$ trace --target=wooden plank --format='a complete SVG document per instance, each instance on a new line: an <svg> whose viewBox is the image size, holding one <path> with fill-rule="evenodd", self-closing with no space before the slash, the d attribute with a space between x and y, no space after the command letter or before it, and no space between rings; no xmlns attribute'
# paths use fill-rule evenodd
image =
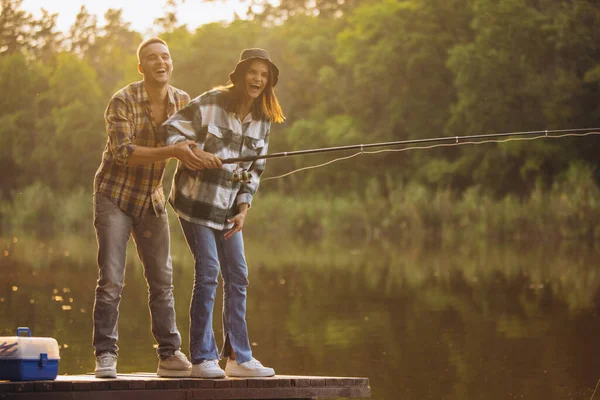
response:
<svg viewBox="0 0 600 400"><path fill-rule="evenodd" d="M248 379L247 382L248 388L262 388L263 386L263 380L261 379Z"/></svg>
<svg viewBox="0 0 600 400"><path fill-rule="evenodd" d="M3 393L8 392L12 392L14 391L14 387L11 382L0 382L0 394Z"/></svg>
<svg viewBox="0 0 600 400"><path fill-rule="evenodd" d="M74 381L72 387L74 391L90 391L91 389L91 381Z"/></svg>
<svg viewBox="0 0 600 400"><path fill-rule="evenodd" d="M39 392L51 392L53 389L53 382L51 381L38 381L34 382L34 391Z"/></svg>
<svg viewBox="0 0 600 400"><path fill-rule="evenodd" d="M200 380L199 381L199 388L202 389L210 389L214 388L214 381L212 380L206 380L202 379Z"/></svg>
<svg viewBox="0 0 600 400"><path fill-rule="evenodd" d="M14 384L14 392L34 392L35 382L19 382Z"/></svg>
<svg viewBox="0 0 600 400"><path fill-rule="evenodd" d="M5 392L0 397L4 400L52 400L56 399L65 400L186 400L190 399L207 400L257 400L280 399L311 399L353 397L370 397L370 389L357 387L353 389L346 388L342 389L324 388L297 388L292 390L279 388L266 391L262 389L203 389L188 390L181 389L171 390L167 389L159 390L133 390L129 391L123 390L110 391L86 392L81 391L45 393L35 392Z"/></svg>
<svg viewBox="0 0 600 400"><path fill-rule="evenodd" d="M91 382L91 390L94 391L99 391L110 390L110 381L106 380L96 380Z"/></svg>
<svg viewBox="0 0 600 400"><path fill-rule="evenodd" d="M138 380L137 379L129 381L129 389L132 390L143 390L147 388L147 386L146 381L142 380Z"/></svg>
<svg viewBox="0 0 600 400"><path fill-rule="evenodd" d="M269 378L265 378L264 380L263 378L263 387L266 388L274 388L280 386L280 383L278 379Z"/></svg>
<svg viewBox="0 0 600 400"><path fill-rule="evenodd" d="M279 386L282 387L291 387L291 379L287 378L280 378L278 379L279 383Z"/></svg>
<svg viewBox="0 0 600 400"><path fill-rule="evenodd" d="M316 388L311 387L307 388L295 388L253 389L249 388L245 389L229 389L225 390L213 389L193 391L193 399L204 400L228 400L232 399L241 400L290 399L323 398L342 398L346 397L357 398L366 398L370 397L370 389L357 387L351 388Z"/></svg>
<svg viewBox="0 0 600 400"><path fill-rule="evenodd" d="M183 379L181 382L182 388L185 389L195 389L199 388L199 382L201 381L194 379Z"/></svg>
<svg viewBox="0 0 600 400"><path fill-rule="evenodd" d="M236 388L244 388L248 387L248 381L245 379L240 379L234 378L232 379L231 380L231 387Z"/></svg>
<svg viewBox="0 0 600 400"><path fill-rule="evenodd" d="M310 387L311 380L306 378L292 378L291 381L291 386L296 387Z"/></svg>
<svg viewBox="0 0 600 400"><path fill-rule="evenodd" d="M61 394L61 399L74 400L118 400L122 399L133 400L186 400L201 399L226 400L237 399L241 400L343 398L368 398L371 394L368 378L297 376L279 376L264 378L235 378L213 379L187 378L161 378L152 373L137 373L135 374L119 374L116 379L96 379L93 375L59 376L55 381L13 382L0 381L0 400L11 399L19 400L48 399L47 394Z"/></svg>
<svg viewBox="0 0 600 400"><path fill-rule="evenodd" d="M0 395L0 399L5 400L75 400L73 396L73 392L46 392L42 393L38 392L33 393L28 391L27 393L8 393ZM83 391L78 393L84 393ZM83 398L80 399L83 400Z"/></svg>
<svg viewBox="0 0 600 400"><path fill-rule="evenodd" d="M125 390L129 389L129 381L127 380L119 379L115 379L110 381L110 390Z"/></svg>
<svg viewBox="0 0 600 400"><path fill-rule="evenodd" d="M157 380L150 380L146 381L146 389L151 390L163 389L164 387L164 382Z"/></svg>
<svg viewBox="0 0 600 400"><path fill-rule="evenodd" d="M325 387L326 385L326 379L317 378L314 378L310 379L310 386L313 387Z"/></svg>

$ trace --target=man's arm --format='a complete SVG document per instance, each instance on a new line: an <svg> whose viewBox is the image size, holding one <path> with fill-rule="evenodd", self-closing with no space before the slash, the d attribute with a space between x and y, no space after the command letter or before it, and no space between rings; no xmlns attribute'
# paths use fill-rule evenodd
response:
<svg viewBox="0 0 600 400"><path fill-rule="evenodd" d="M129 155L128 162L129 165L145 165L171 158L177 158L189 169L201 169L203 166L200 159L196 157L190 147L191 146L195 146L195 142L188 140L173 145L162 147L151 147L137 146L133 152Z"/></svg>
<svg viewBox="0 0 600 400"><path fill-rule="evenodd" d="M107 132L110 138L110 149L114 156L116 163L120 165L145 165L171 158L177 158L183 162L188 169L199 169L203 168L201 160L196 157L190 148L190 145L195 145L193 141L187 140L173 145L161 147L149 147L139 146L133 143L134 131L134 125L130 116L129 106L125 100L119 97L114 97L110 102L105 113Z"/></svg>

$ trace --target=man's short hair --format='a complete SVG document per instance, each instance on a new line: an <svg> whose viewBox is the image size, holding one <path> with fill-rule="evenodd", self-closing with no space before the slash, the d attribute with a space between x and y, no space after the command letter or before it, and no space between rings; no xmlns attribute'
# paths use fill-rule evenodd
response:
<svg viewBox="0 0 600 400"><path fill-rule="evenodd" d="M138 46L137 53L138 63L141 63L141 53L145 47L146 47L151 44L156 43L160 43L164 45L168 48L166 41L157 37L153 37L144 41Z"/></svg>

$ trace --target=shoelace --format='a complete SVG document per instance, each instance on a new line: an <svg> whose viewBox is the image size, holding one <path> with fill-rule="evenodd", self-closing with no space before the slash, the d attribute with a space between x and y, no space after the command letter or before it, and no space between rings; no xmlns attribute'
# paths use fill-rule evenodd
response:
<svg viewBox="0 0 600 400"><path fill-rule="evenodd" d="M111 356L102 356L104 357L100 357L98 361L103 366L105 366L112 363L116 358L117 357Z"/></svg>
<svg viewBox="0 0 600 400"><path fill-rule="evenodd" d="M262 364L257 360L253 358L246 363L244 363L250 366L261 367L262 367Z"/></svg>
<svg viewBox="0 0 600 400"><path fill-rule="evenodd" d="M218 366L218 362L215 360L208 360L202 363L208 367L213 367Z"/></svg>

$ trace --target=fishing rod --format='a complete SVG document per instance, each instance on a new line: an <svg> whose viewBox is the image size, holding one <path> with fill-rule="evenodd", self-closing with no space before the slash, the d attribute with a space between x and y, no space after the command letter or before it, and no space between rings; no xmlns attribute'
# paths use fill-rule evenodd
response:
<svg viewBox="0 0 600 400"><path fill-rule="evenodd" d="M251 156L221 159L221 163L225 164L232 163L255 161L261 159L279 158L291 156L304 155L339 151L360 149L361 151L367 148L394 146L402 145L452 141L458 144L461 140L480 139L497 138L511 136L524 136L536 134L543 134L547 136L552 133L594 131L600 128L581 128L579 129L545 130L516 132L487 134L443 137L418 139L397 141L363 144L340 146L292 151L255 156Z"/></svg>
<svg viewBox="0 0 600 400"><path fill-rule="evenodd" d="M468 145L491 143L503 143L518 140L532 140L548 138L557 139L572 136L600 135L600 128L582 128L578 129L561 129L537 131L494 133L479 135L451 136L443 137L395 141L391 142L374 143L345 146L328 147L315 149L292 151L254 156L221 159L221 163L226 164L238 163L238 167L231 177L234 182L250 182L250 175L248 171L240 166L242 162L254 161L259 159L274 158L338 151L361 149L358 153L328 161L322 164L297 169L278 176L274 176L262 179L264 181L286 177L298 172L326 166L335 162L349 159L362 154L375 154L390 151L402 151L418 149L431 149L436 147ZM364 151L365 148L436 142L449 142L453 143L439 143L426 146L410 146L397 149L387 149L372 151ZM536 134L544 134L541 136L531 136ZM481 139L474 141L469 141L469 139ZM515 137L513 136L529 136L531 137Z"/></svg>

